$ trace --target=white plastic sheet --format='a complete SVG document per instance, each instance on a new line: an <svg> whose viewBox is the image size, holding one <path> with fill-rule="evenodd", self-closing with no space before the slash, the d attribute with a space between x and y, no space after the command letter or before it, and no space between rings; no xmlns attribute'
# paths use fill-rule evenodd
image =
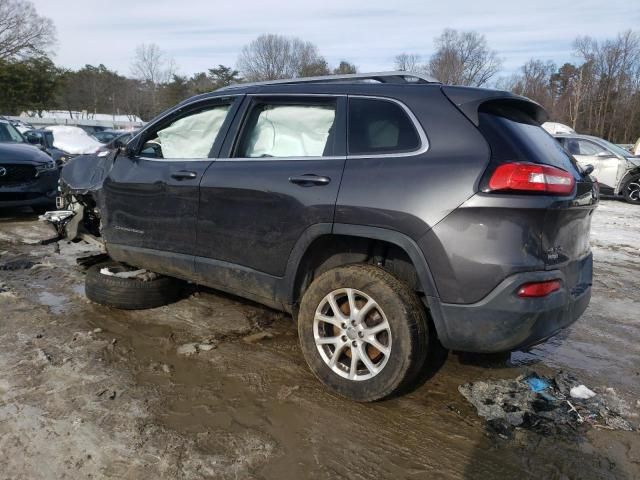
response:
<svg viewBox="0 0 640 480"><path fill-rule="evenodd" d="M158 135L162 147L162 151L164 159L179 158L207 158L230 107L226 105L182 118L178 120L165 129L158 131Z"/></svg>
<svg viewBox="0 0 640 480"><path fill-rule="evenodd" d="M286 157L322 156L325 148L330 131L335 119L335 111L333 107L321 106L306 106L283 105L272 107L264 110L260 113L255 127L250 135L245 153L246 157L259 157L263 156Z"/></svg>

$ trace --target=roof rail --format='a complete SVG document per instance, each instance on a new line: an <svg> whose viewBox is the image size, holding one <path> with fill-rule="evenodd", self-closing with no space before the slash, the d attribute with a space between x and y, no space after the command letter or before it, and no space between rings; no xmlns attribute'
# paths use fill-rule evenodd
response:
<svg viewBox="0 0 640 480"><path fill-rule="evenodd" d="M407 83L411 84L416 83L439 83L437 80L429 76L417 73L402 71L389 71L387 72L361 73L349 74L341 74L321 76L274 80L248 83L239 83L220 88L217 91L227 90L251 86L256 86L286 84L321 83L338 82L361 81L371 80L381 83Z"/></svg>

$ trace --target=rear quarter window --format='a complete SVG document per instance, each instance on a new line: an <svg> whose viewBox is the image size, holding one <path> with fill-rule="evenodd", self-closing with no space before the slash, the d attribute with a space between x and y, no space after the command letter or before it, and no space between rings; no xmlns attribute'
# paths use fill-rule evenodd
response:
<svg viewBox="0 0 640 480"><path fill-rule="evenodd" d="M561 144L550 135L532 118L526 113L514 107L507 105L490 103L481 106L479 110L479 128L490 146L493 162L528 162L544 164L556 167L575 174L579 171L574 160L564 149Z"/></svg>
<svg viewBox="0 0 640 480"><path fill-rule="evenodd" d="M402 107L398 104L388 100L351 97L349 101L348 148L350 155L372 155L381 154L404 153L417 150L421 144L419 136L413 123Z"/></svg>

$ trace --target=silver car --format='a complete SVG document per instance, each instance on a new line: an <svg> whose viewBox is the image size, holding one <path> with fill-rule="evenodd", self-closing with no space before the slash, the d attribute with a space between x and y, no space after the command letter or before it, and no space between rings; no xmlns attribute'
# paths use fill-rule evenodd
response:
<svg viewBox="0 0 640 480"><path fill-rule="evenodd" d="M592 175L597 179L604 194L622 195L628 203L640 204L640 156L636 156L616 145L600 138L587 135L573 134L563 134L554 136L584 169L588 165L594 166Z"/></svg>

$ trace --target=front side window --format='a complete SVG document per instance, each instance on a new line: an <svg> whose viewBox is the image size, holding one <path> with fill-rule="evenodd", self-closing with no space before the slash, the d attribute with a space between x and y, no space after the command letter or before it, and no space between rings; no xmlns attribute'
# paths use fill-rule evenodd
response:
<svg viewBox="0 0 640 480"><path fill-rule="evenodd" d="M169 125L153 133L142 147L141 155L147 157L169 159L205 159L209 157L210 152L224 122L230 108L229 104L215 106L186 115L174 121Z"/></svg>
<svg viewBox="0 0 640 480"><path fill-rule="evenodd" d="M610 154L605 148L591 142L583 140L578 141L580 151L579 155L596 156L600 155L602 156Z"/></svg>
<svg viewBox="0 0 640 480"><path fill-rule="evenodd" d="M258 103L251 110L235 157L246 158L295 157L319 157L332 155L332 144L331 140L336 118L336 104L333 100L327 103L292 104L264 103Z"/></svg>
<svg viewBox="0 0 640 480"><path fill-rule="evenodd" d="M350 155L383 154L411 152L420 148L420 138L412 121L402 107L396 103L387 100L377 99L349 98L348 142Z"/></svg>

